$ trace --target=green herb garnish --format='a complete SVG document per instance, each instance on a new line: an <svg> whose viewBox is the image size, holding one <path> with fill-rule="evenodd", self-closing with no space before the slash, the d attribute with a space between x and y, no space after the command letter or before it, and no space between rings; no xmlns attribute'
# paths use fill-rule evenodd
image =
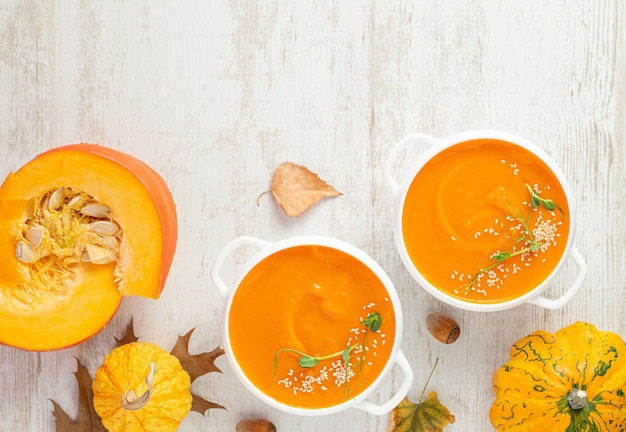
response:
<svg viewBox="0 0 626 432"><path fill-rule="evenodd" d="M359 364L359 370L361 370L363 366L365 353L366 341L368 331L375 333L380 327L382 322L382 318L378 312L372 312L361 322L366 328L363 338L363 349L361 354L361 358Z"/></svg>
<svg viewBox="0 0 626 432"><path fill-rule="evenodd" d="M310 368L315 366L321 361L341 356L345 367L345 381L347 384L350 363L349 363L351 352L359 346L359 342L348 346L344 349L327 355L313 356L304 352L291 348L287 347L279 349L274 356L272 368L274 377L276 380L276 373L280 354L284 352L291 352L299 356L298 363L301 368ZM382 322L382 318L378 312L372 312L361 322L366 328L363 338L362 352L360 362L360 367L362 368L365 353L366 339L368 332L376 332L380 327Z"/></svg>
<svg viewBox="0 0 626 432"><path fill-rule="evenodd" d="M533 208L538 208L541 204L546 210L553 211L556 207L563 218L564 216L563 210L558 206L550 199L545 199L540 196L527 182L525 185L528 190L530 194L531 200L531 204Z"/></svg>
<svg viewBox="0 0 626 432"><path fill-rule="evenodd" d="M292 348L282 348L275 354L273 362L273 372L275 378L279 355L283 352L291 352L299 355L300 357L298 361L299 366L303 368L310 368L316 366L321 361L341 356L346 365L350 356L350 352L358 346L358 343L355 344L348 346L343 350L331 354L320 356L312 356L308 354Z"/></svg>
<svg viewBox="0 0 626 432"><path fill-rule="evenodd" d="M528 183L524 183L530 195L530 204L531 208L526 217L523 217L523 211L518 209L513 208L516 215L507 215L520 223L522 227L522 235L514 241L520 243L528 245L520 250L498 252L493 254L490 258L491 264L481 269L473 276L465 287L466 296L469 293L480 276L488 272L509 259L530 252L536 252L543 246L545 242L536 240L529 226L532 210L543 206L546 210L551 211L558 209L562 217L564 217L564 213L561 208L555 204L553 200L541 197Z"/></svg>

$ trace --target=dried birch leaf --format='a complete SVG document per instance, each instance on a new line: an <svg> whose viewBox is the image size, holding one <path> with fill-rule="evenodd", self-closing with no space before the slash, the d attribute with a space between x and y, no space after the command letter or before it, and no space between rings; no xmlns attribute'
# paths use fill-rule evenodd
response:
<svg viewBox="0 0 626 432"><path fill-rule="evenodd" d="M93 402L92 379L84 364L77 359L78 368L74 374L77 382L79 391L78 410L78 415L76 421L72 420L66 412L61 408L59 404L52 400L54 408L53 413L55 418L56 432L106 432L106 430L97 414L93 408Z"/></svg>
<svg viewBox="0 0 626 432"><path fill-rule="evenodd" d="M304 166L298 165L291 162L285 162L277 167L275 171L270 190L263 193L257 198L257 205L261 196L268 192L271 192L284 212L289 216L294 217L299 215L307 210L324 197L331 197L343 195Z"/></svg>
<svg viewBox="0 0 626 432"><path fill-rule="evenodd" d="M447 408L438 401L437 392L431 391L423 402L415 404L405 397L403 401L395 408L390 416L390 421L389 432L441 432L445 426L455 421L455 417L451 414Z"/></svg>

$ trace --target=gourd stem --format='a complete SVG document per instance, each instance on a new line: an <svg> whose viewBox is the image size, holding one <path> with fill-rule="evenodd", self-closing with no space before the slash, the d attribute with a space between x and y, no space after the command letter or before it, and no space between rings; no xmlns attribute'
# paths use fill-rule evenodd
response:
<svg viewBox="0 0 626 432"><path fill-rule="evenodd" d="M144 381L147 387L147 391L142 394L141 396L137 397L133 389L129 390L122 398L121 403L123 408L127 410L135 410L139 409L143 407L147 404L151 397L153 392L153 379L157 369L155 362L150 362L150 370Z"/></svg>
<svg viewBox="0 0 626 432"><path fill-rule="evenodd" d="M588 401L586 392L583 389L573 388L571 392L567 395L567 401L569 405L572 410L578 410L582 409L586 406Z"/></svg>

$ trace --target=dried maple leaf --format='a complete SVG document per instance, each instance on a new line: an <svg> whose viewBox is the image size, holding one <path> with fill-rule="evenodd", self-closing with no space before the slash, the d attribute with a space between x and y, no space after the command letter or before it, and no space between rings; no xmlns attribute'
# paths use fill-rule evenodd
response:
<svg viewBox="0 0 626 432"><path fill-rule="evenodd" d="M66 412L55 401L51 401L54 407L53 414L55 418L56 428L56 432L106 432L106 430L97 414L93 408L92 378L84 365L77 359L78 368L74 374L79 387L78 415L76 421L72 420Z"/></svg>
<svg viewBox="0 0 626 432"><path fill-rule="evenodd" d="M77 360L78 368L75 375L79 388L79 398L78 402L79 410L77 420L72 420L69 416L55 401L51 401L54 407L53 412L56 423L56 432L107 432L93 407L92 378L86 368L81 362ZM189 353L188 348L189 340L194 329L183 336L179 336L177 342L171 352L172 355L176 356L189 375L192 382L199 377L210 372L222 372L214 363L215 359L224 354L224 350L218 347L209 352L193 355ZM206 410L214 408L225 408L220 405L209 401L192 393L192 406L191 410L203 414ZM132 318L126 328L124 336L120 339L116 338L116 347L139 340L134 333Z"/></svg>
<svg viewBox="0 0 626 432"><path fill-rule="evenodd" d="M257 199L257 205L261 196L268 192L271 192L284 212L289 216L294 217L299 215L307 210L324 197L340 196L342 193L336 190L304 166L298 165L291 162L285 162L278 166L275 170L270 190L262 193Z"/></svg>
<svg viewBox="0 0 626 432"><path fill-rule="evenodd" d="M190 376L192 383L199 377L210 372L222 372L214 363L216 358L224 354L224 350L218 347L209 352L193 355L189 353L188 348L189 340L194 329L191 329L188 333L183 336L179 336L174 348L171 350L171 354L177 357L185 370ZM203 414L207 409L214 408L220 408L224 409L224 407L215 403L210 402L199 396L192 393L192 406L191 410Z"/></svg>
<svg viewBox="0 0 626 432"><path fill-rule="evenodd" d="M132 317L127 327L124 336L121 338L115 338L116 342L116 347L118 347L129 343L136 342L138 341L138 337L134 334L133 321Z"/></svg>
<svg viewBox="0 0 626 432"><path fill-rule="evenodd" d="M394 409L390 418L390 423L389 432L441 432L445 426L455 421L455 417L451 414L447 408L439 402L436 392L431 391L423 402L415 404L405 397L403 401Z"/></svg>
<svg viewBox="0 0 626 432"><path fill-rule="evenodd" d="M403 401L391 412L388 432L441 432L445 426L450 423L454 423L455 418L444 405L439 402L436 392L432 391L428 394L426 400L423 400L424 393L438 363L438 358L437 358L420 396L420 402L416 404L405 397Z"/></svg>

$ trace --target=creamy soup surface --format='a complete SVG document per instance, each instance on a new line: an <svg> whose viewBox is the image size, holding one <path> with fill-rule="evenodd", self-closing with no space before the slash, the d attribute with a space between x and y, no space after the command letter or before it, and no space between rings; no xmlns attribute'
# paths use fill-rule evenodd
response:
<svg viewBox="0 0 626 432"><path fill-rule="evenodd" d="M282 403L301 408L323 408L339 404L361 393L380 375L390 356L396 331L394 310L385 287L377 276L363 263L350 255L336 249L323 246L304 245L289 248L275 253L261 261L246 275L238 287L231 306L228 325L233 354L244 373L260 391Z"/></svg>
<svg viewBox="0 0 626 432"><path fill-rule="evenodd" d="M563 255L570 229L570 218L565 193L551 169L534 154L517 145L493 139L481 139L461 143L444 150L429 161L417 174L408 190L402 213L402 232L407 251L414 265L431 284L450 295L466 301L494 303L514 299L528 292L543 282L555 268Z"/></svg>

